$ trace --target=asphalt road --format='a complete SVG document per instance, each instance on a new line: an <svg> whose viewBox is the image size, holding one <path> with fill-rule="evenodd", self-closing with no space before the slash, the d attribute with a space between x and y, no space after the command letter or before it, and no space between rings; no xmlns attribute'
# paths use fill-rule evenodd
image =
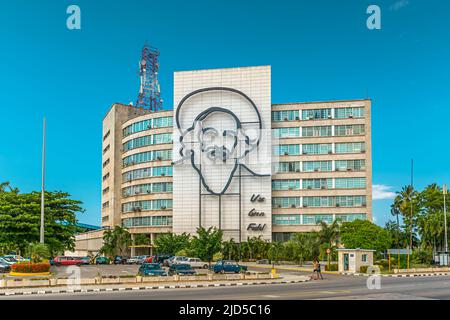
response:
<svg viewBox="0 0 450 320"><path fill-rule="evenodd" d="M324 280L317 280L305 283L291 284L241 286L238 291L235 287L218 287L187 289L188 288L149 290L88 293L68 294L53 294L32 296L6 297L1 299L34 299L57 300L63 299L80 300L104 299L109 300L123 299L136 300L175 300L180 299L193 300L210 300L214 299L235 300L262 300L281 299L287 300L296 299L350 299L354 300L365 299L381 300L442 299L450 299L450 276L398 278L381 277L381 290L369 290L366 285L367 277L324 275Z"/></svg>

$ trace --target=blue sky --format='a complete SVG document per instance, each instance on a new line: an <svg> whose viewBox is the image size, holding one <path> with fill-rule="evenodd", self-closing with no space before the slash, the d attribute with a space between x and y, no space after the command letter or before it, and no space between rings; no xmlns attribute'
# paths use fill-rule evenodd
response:
<svg viewBox="0 0 450 320"><path fill-rule="evenodd" d="M101 120L113 102L135 101L139 86L137 72L139 56L142 45L147 41L161 50L159 77L165 108L170 109L173 97L173 71L183 70L271 64L272 68L272 102L277 103L366 98L367 94L373 99L373 181L377 189L374 210L375 221L382 226L388 218L392 193L410 182L410 158L415 160L415 184L419 189L432 182L450 183L450 142L448 126L450 114L450 2L442 0L353 0L267 1L245 0L211 1L115 1L53 0L29 1L18 0L2 4L0 11L0 64L1 122L0 181L8 180L23 191L40 190L40 176L42 116L46 115L48 121L47 168L47 190L67 190L75 198L83 201L86 213L79 215L79 221L100 225L101 163ZM372 4L380 5L382 12L382 30L366 29L366 8ZM66 25L66 7L75 3L81 7L81 30L67 30Z"/></svg>

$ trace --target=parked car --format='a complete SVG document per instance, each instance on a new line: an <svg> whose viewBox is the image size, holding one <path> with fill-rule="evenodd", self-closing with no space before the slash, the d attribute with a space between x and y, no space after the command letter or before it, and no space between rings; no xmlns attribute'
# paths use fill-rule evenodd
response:
<svg viewBox="0 0 450 320"><path fill-rule="evenodd" d="M139 275L144 276L167 276L167 274L164 269L163 269L159 263L143 263L139 268L138 273Z"/></svg>
<svg viewBox="0 0 450 320"><path fill-rule="evenodd" d="M136 263L139 264L143 264L145 262L147 261L145 260L151 257L150 255L141 255L143 256L139 256Z"/></svg>
<svg viewBox="0 0 450 320"><path fill-rule="evenodd" d="M110 264L110 259L106 257L97 257L95 260L95 264L98 265L102 264L103 265Z"/></svg>
<svg viewBox="0 0 450 320"><path fill-rule="evenodd" d="M27 258L25 258L21 257L23 256L17 255L6 255L3 257L11 258L19 262L27 262L31 260Z"/></svg>
<svg viewBox="0 0 450 320"><path fill-rule="evenodd" d="M5 264L12 265L18 262L18 261L10 257L9 257L3 256L5 257L0 257L0 262L3 262Z"/></svg>
<svg viewBox="0 0 450 320"><path fill-rule="evenodd" d="M164 264L164 262L168 259L172 257L172 255L164 254L158 254L155 256L155 260L154 262L162 264Z"/></svg>
<svg viewBox="0 0 450 320"><path fill-rule="evenodd" d="M187 259L187 257L181 256L175 256L167 260L168 264L169 268L170 267L174 264L185 263Z"/></svg>
<svg viewBox="0 0 450 320"><path fill-rule="evenodd" d="M146 258L145 257L144 263L157 263L156 261L156 257L154 256L150 256Z"/></svg>
<svg viewBox="0 0 450 320"><path fill-rule="evenodd" d="M189 264L185 263L179 263L175 264L174 262L169 268L169 275L192 275L196 274L196 272Z"/></svg>
<svg viewBox="0 0 450 320"><path fill-rule="evenodd" d="M89 265L91 262L91 258L86 256L87 257L78 257L80 258L77 258L81 260L83 265Z"/></svg>
<svg viewBox="0 0 450 320"><path fill-rule="evenodd" d="M186 263L190 265L191 265L192 268L200 268L207 269L208 267L208 263L206 262L201 261L199 258L187 258L185 262Z"/></svg>
<svg viewBox="0 0 450 320"><path fill-rule="evenodd" d="M126 264L128 261L129 257L123 256L115 256L113 263L116 264Z"/></svg>
<svg viewBox="0 0 450 320"><path fill-rule="evenodd" d="M0 273L6 273L10 271L11 267L9 264L4 262L0 261Z"/></svg>
<svg viewBox="0 0 450 320"><path fill-rule="evenodd" d="M84 263L81 259L77 257L65 256L58 256L53 259L53 263L56 267L57 266L76 265L79 266L84 264Z"/></svg>
<svg viewBox="0 0 450 320"><path fill-rule="evenodd" d="M127 260L127 264L137 264L139 257L140 256L133 256L128 259Z"/></svg>
<svg viewBox="0 0 450 320"><path fill-rule="evenodd" d="M212 270L216 273L225 273L230 272L238 273L242 271L247 271L247 266L239 265L236 261L232 260L219 260L212 268Z"/></svg>

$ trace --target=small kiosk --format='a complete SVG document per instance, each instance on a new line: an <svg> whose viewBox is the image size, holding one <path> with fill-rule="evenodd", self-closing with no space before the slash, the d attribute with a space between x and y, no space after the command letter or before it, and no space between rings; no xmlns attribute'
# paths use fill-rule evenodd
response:
<svg viewBox="0 0 450 320"><path fill-rule="evenodd" d="M338 253L338 268L339 272L347 272L356 273L360 271L361 266L373 266L373 253L377 250L367 249L361 249L359 248L355 249L351 249L341 248L337 249Z"/></svg>

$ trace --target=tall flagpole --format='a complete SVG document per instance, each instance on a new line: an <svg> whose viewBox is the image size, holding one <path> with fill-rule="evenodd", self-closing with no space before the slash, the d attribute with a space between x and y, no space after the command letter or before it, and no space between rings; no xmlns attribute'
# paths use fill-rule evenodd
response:
<svg viewBox="0 0 450 320"><path fill-rule="evenodd" d="M44 244L44 201L45 183L44 185L45 179L45 167L46 145L46 120L44 116L43 123L43 135L42 156L42 172L41 193L41 209L40 230L40 243Z"/></svg>

